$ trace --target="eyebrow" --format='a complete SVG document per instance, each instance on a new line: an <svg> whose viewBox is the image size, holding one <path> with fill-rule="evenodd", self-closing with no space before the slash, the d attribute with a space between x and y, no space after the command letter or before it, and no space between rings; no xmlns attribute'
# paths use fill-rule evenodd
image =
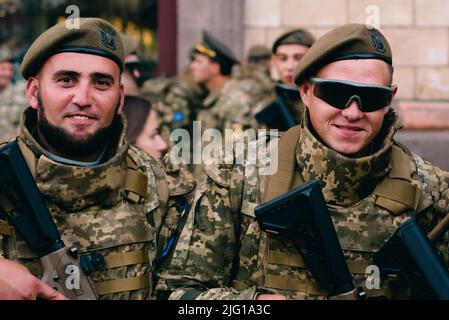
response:
<svg viewBox="0 0 449 320"><path fill-rule="evenodd" d="M91 75L91 79L97 80L100 79L106 79L110 80L113 85L115 83L115 79L114 78L111 74L96 72Z"/></svg>
<svg viewBox="0 0 449 320"><path fill-rule="evenodd" d="M55 72L53 75L53 79L54 79L61 76L66 76L77 77L81 74L79 73L74 71L66 70L62 70Z"/></svg>
<svg viewBox="0 0 449 320"><path fill-rule="evenodd" d="M55 72L53 76L54 79L58 77L62 76L79 77L81 74L79 72L68 70L62 70ZM115 83L114 77L110 74L98 72L96 72L92 74L91 73L90 78L94 80L103 79L107 79L111 81L113 83Z"/></svg>

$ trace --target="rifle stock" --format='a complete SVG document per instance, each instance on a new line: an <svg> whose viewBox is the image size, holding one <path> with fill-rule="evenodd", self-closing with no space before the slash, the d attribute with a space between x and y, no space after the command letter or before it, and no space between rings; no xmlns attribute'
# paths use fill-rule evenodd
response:
<svg viewBox="0 0 449 320"><path fill-rule="evenodd" d="M400 225L398 229L379 251L373 257L374 262L379 268L383 274L394 274L403 276L410 284L418 298L425 299L440 299L449 300L449 274L447 268L442 261L433 248L431 242L417 222L414 216Z"/></svg>

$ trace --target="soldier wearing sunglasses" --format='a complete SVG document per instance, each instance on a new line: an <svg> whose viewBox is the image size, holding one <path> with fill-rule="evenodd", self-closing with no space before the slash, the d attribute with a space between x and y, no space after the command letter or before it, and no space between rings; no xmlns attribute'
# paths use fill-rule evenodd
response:
<svg viewBox="0 0 449 320"><path fill-rule="evenodd" d="M325 201L355 286L360 288L371 298L407 299L416 297L409 284L400 277L382 277L377 285L367 285L367 271L373 263L373 256L405 220L415 216L426 232L433 230L449 212L449 173L430 164L397 142L393 137L400 128L398 115L390 105L398 87L392 84L393 72L393 56L386 38L379 31L360 24L347 24L327 33L314 44L299 63L294 79L305 105L302 124L287 131L278 142L278 172L269 176L262 176L259 167L249 165L206 169L209 191L203 194L202 206L210 208L207 216L196 215L182 232L170 262L162 274L158 288L173 299L328 299L327 292L320 287L289 240L261 231L253 209L267 200L267 190L290 190L313 179L320 181ZM449 233L443 231L435 246L447 267L449 261Z"/></svg>

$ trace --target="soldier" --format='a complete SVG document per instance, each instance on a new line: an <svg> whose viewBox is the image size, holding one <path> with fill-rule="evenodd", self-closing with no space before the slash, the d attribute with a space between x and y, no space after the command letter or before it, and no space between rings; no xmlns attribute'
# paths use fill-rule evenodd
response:
<svg viewBox="0 0 449 320"><path fill-rule="evenodd" d="M254 208L312 179L320 180L325 200L355 286L364 288L366 281L366 267L372 264L373 254L379 250L401 223L412 217L416 217L421 226L429 233L449 211L449 173L430 164L394 140L394 135L400 127L397 114L390 106L398 87L392 84L393 69L392 52L386 39L379 31L360 24L347 24L331 31L318 40L299 62L294 78L305 106L303 123L292 128L280 138L278 146L278 170L274 175L262 176L258 166L250 164L206 168L208 190L201 199L201 206L210 208L207 215L189 216L173 253L160 272L159 295L176 299L325 299L328 293L320 287L289 240L262 231L255 217ZM400 277L383 277L379 288L365 288L367 297L412 298L410 286ZM444 233L435 246L447 266L449 262L448 248L449 232Z"/></svg>
<svg viewBox="0 0 449 320"><path fill-rule="evenodd" d="M165 247L172 231L176 228L178 213L185 209L195 184L186 173L173 168L166 173L156 161L128 143L125 138L126 120L121 114L124 96L124 91L120 79L124 60L123 47L119 35L108 22L95 18L83 18L80 22L80 29L67 30L64 22L49 29L38 38L29 49L21 66L21 73L27 81L27 96L31 106L23 114L17 139L21 151L66 245L76 246L82 254L101 254L104 258L106 267L93 270L89 277L99 299L148 299L152 292L152 274L156 257ZM0 298L15 299L55 299L64 297L38 279L44 271L37 255L3 217L0 221ZM10 206L0 191L0 206L12 215L17 208Z"/></svg>
<svg viewBox="0 0 449 320"><path fill-rule="evenodd" d="M204 99L202 109L198 113L197 120L201 121L202 129L215 128L224 133L224 129L249 126L249 121L250 111L253 104L252 98L244 88L242 82L231 78L232 69L234 65L239 63L229 48L205 31L203 34L203 42L195 46L192 53L192 60L190 67L194 81L199 84L203 84L208 88L209 95Z"/></svg>
<svg viewBox="0 0 449 320"><path fill-rule="evenodd" d="M249 50L247 61L247 63L241 66L236 78L239 79L252 81L253 87L250 93L258 100L264 100L274 95L274 82L271 78L271 52L269 48L263 45L254 45Z"/></svg>
<svg viewBox="0 0 449 320"><path fill-rule="evenodd" d="M295 125L300 123L301 111L304 107L301 102L298 91L293 82L294 70L301 59L308 50L313 44L315 40L312 34L304 29L297 29L288 32L277 38L272 47L273 58L272 63L279 78L273 91L271 96L262 101L254 111L254 115L260 127L272 128L284 131Z"/></svg>
<svg viewBox="0 0 449 320"><path fill-rule="evenodd" d="M191 76L189 72L184 72L181 76L169 78L167 77L160 77L148 80L143 84L142 91L143 96L150 100L158 114L160 121L161 136L165 140L167 144L171 145L170 136L171 132L176 129L185 129L191 132L193 119L195 121L197 111L201 105L201 102L205 95L205 89L197 85L191 80Z"/></svg>
<svg viewBox="0 0 449 320"><path fill-rule="evenodd" d="M21 112L26 108L27 104L25 93L25 86L23 82L14 83L12 82L15 73L14 62L14 58L12 52L5 46L0 49L0 139L4 140L8 140L17 135L18 131L19 121Z"/></svg>

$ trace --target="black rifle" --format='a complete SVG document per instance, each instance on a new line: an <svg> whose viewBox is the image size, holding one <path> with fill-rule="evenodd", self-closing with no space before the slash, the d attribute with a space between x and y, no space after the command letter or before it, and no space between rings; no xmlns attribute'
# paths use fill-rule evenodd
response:
<svg viewBox="0 0 449 320"><path fill-rule="evenodd" d="M95 293L83 271L87 271L90 267L104 263L103 257L98 255L87 255L79 256L76 248L67 248L62 240L43 198L34 180L16 141L13 141L0 149L0 196L3 203L7 203L13 210L0 207L0 218L7 219L11 225L15 228L31 249L39 255L44 269L43 281L71 299L96 299Z"/></svg>
<svg viewBox="0 0 449 320"><path fill-rule="evenodd" d="M364 294L354 287L334 226L330 217L320 185L317 180L312 180L282 195L255 208L255 215L262 230L288 238L299 253L320 287L327 291L330 299L360 299Z"/></svg>
<svg viewBox="0 0 449 320"><path fill-rule="evenodd" d="M374 254L373 261L379 268L382 275L391 274L399 275L405 278L411 286L419 299L449 299L449 274L447 268L432 246L429 239L417 222L415 216L405 221L379 251Z"/></svg>
<svg viewBox="0 0 449 320"><path fill-rule="evenodd" d="M298 89L296 87L292 87L277 83L276 86L276 91L277 97L254 116L259 123L267 125L270 129L277 129L280 131L286 131L297 124L290 111L287 105L286 99L289 101L300 101L300 97Z"/></svg>

